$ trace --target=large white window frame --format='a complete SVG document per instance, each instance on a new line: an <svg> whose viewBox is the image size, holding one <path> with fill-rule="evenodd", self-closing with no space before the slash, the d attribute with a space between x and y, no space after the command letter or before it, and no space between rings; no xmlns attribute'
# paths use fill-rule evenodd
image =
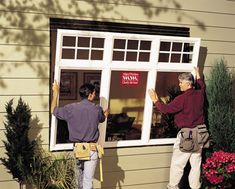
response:
<svg viewBox="0 0 235 189"><path fill-rule="evenodd" d="M143 119L141 139L137 140L130 140L110 142L105 142L106 121L100 125L100 142L106 147L143 146L141 145L173 144L175 140L174 138L156 139L150 139L150 134L153 104L147 93L147 89L155 87L157 72L183 72L192 71L193 67L197 66L200 46L200 38L163 36L157 35L129 34L125 33L102 32L78 30L70 30L58 29L57 32L56 55L54 73L54 80L60 81L61 69L88 70L97 70L101 71L101 75L100 98L100 104L105 110L108 106L110 81L111 77L111 71L117 70L126 71L144 71L148 72ZM67 59L62 59L62 44L63 36L72 36L81 37L85 36L96 37L100 37L105 39L104 43L103 60L87 60ZM150 57L148 62L140 62L136 63L128 61L113 61L112 56L114 39L121 39L146 40L151 41ZM158 62L161 41L170 42L188 43L193 45L193 50L191 53L192 58L190 63L176 63ZM56 144L57 120L52 114L50 132L50 151L59 150L69 150L73 148L73 143Z"/></svg>

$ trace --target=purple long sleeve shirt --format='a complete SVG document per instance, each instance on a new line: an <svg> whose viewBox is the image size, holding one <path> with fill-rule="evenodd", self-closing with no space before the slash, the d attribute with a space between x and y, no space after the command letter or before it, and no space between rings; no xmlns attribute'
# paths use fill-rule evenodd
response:
<svg viewBox="0 0 235 189"><path fill-rule="evenodd" d="M69 140L72 142L86 142L97 141L99 136L99 132L98 127L99 123L104 122L105 118L105 116L102 109L99 105L96 105L86 99L85 99L81 101L82 102L68 104L63 107L56 107L54 110L53 115L58 118L66 121L68 126L69 134Z"/></svg>
<svg viewBox="0 0 235 189"><path fill-rule="evenodd" d="M205 85L203 79L199 79L198 78L197 83L199 87L197 90L192 88L187 90L182 94L176 97L173 101L168 104L164 104L158 101L155 104L158 110L163 113L174 113L175 115L175 124L180 128L184 127L191 128L204 123L204 105Z"/></svg>

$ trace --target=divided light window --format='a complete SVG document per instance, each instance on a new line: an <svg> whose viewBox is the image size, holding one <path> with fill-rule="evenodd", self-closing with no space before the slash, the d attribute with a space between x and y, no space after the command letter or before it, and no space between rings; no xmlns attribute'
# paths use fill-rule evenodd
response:
<svg viewBox="0 0 235 189"><path fill-rule="evenodd" d="M175 140L176 133L172 124L167 117L163 115L153 107L153 104L147 93L148 88L153 88L157 90L161 98L169 102L169 89L178 85L177 76L180 72L192 71L193 67L197 66L200 44L200 38L180 37L141 34L91 31L79 30L67 30L59 29L53 34L52 39L56 39L53 43L52 54L55 53L54 70L54 80L58 81L61 85L61 91L58 103L60 107L70 103L81 101L77 90L83 83L88 82L95 84L99 92L95 102L101 105L104 109L109 108L110 114L106 122L100 124L100 142L106 147L116 147L148 145L165 144L172 144ZM50 131L50 150L67 150L73 148L73 144L69 143L67 125L53 116L52 115Z"/></svg>
<svg viewBox="0 0 235 189"><path fill-rule="evenodd" d="M160 44L160 48L159 57L158 61L162 63L192 63L192 57L193 53L194 43L182 42L177 41L173 41L169 42L170 41L161 41Z"/></svg>
<svg viewBox="0 0 235 189"><path fill-rule="evenodd" d="M93 37L89 37L69 36L63 36L62 43L62 50L61 59L68 59L87 60L103 60L104 44L104 38Z"/></svg>
<svg viewBox="0 0 235 189"><path fill-rule="evenodd" d="M145 62L149 62L150 58L151 42L151 41L142 40L128 39L114 39L113 56L113 61L126 61Z"/></svg>

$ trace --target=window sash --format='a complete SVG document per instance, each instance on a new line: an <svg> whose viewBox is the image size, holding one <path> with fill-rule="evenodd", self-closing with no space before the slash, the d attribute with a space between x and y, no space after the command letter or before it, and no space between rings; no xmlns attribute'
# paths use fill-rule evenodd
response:
<svg viewBox="0 0 235 189"><path fill-rule="evenodd" d="M200 42L200 38L179 37L152 35L135 34L87 31L57 29L57 39L55 64L54 79L60 82L60 73L62 69L91 70L101 70L101 81L100 96L104 97L104 99L109 99L109 90L111 75L111 71L144 71L148 72L145 100L142 130L142 135L140 140L130 140L110 142L105 142L106 122L100 124L100 143L104 145L104 147L112 147L135 146L145 145L168 144L174 143L175 139L170 138L158 139L150 139L150 134L153 104L147 93L147 89L155 87L157 72L181 72L192 71L197 64L199 54ZM91 60L90 58L86 60L80 59L62 59L63 36L75 36L77 41L78 37L104 38L103 60ZM138 44L138 49L132 49L133 51L140 52L150 52L149 61L113 61L113 51L118 50L113 48L115 39L132 40L136 40L140 42L143 41L151 41L151 50L141 50ZM159 62L160 45L162 41L171 43L193 44L193 51L187 53L192 55L191 63L183 63L181 60L180 63L164 62ZM50 138L50 150L68 150L73 148L73 144L69 143L63 144L56 144L56 137L57 123L56 118L52 115ZM108 100L103 100L101 99L100 104L104 109L108 107ZM167 53L183 53L182 50L180 52L170 49ZM125 47L125 49L120 49L126 52L130 50ZM82 47L73 47L76 49L82 49ZM94 48L90 46L89 48Z"/></svg>

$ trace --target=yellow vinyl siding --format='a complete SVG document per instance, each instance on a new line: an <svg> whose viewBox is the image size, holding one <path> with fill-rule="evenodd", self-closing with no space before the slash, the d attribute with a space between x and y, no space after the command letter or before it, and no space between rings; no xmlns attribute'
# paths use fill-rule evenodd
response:
<svg viewBox="0 0 235 189"><path fill-rule="evenodd" d="M214 40L219 42L220 41L234 42L235 40L235 35L231 35L232 32L234 32L234 30L233 28L229 28L211 27L205 27L205 30L199 30L198 31L197 26L191 26L190 29L191 32L190 33L191 36L200 36L202 40Z"/></svg>
<svg viewBox="0 0 235 189"><path fill-rule="evenodd" d="M158 8L163 10L172 9L181 9L190 11L209 12L214 12L229 13L234 14L234 2L228 1L221 2L221 0L200 0L196 1L192 0L184 1L163 1L155 0L141 1L137 0L129 1L121 1L117 2L116 0L105 0L107 1L99 0L69 0L64 1L62 0L46 1L42 0L32 1L20 1L14 0L10 1L6 0L1 1L5 3L0 5L0 9L6 11L17 10L21 11L36 12L45 12L50 11L51 8L63 8L63 10L58 10L61 12L72 8L73 5L77 10L79 3L85 2L89 4L94 6L105 5L108 7L112 7L120 5L139 6L146 8Z"/></svg>
<svg viewBox="0 0 235 189"><path fill-rule="evenodd" d="M22 61L16 62L12 61L8 62L9 61L2 61L4 62L0 62L0 68L1 66L0 73L1 77L4 78L26 78L24 77L31 78L49 78L50 65L49 61L33 61L26 62Z"/></svg>
<svg viewBox="0 0 235 189"><path fill-rule="evenodd" d="M4 61L39 61L37 60L44 61L49 61L49 47L35 46L23 46L10 45L2 47L0 49L2 53L1 54L1 59Z"/></svg>
<svg viewBox="0 0 235 189"><path fill-rule="evenodd" d="M234 62L233 64L234 58L235 55L231 54L232 55L218 54L204 54L205 57L206 55L206 62L207 62L205 66L204 64L204 72L208 67L212 67L215 62L215 60L222 58L222 57L227 61L228 67L233 68L235 69ZM205 75L205 72L204 73Z"/></svg>
<svg viewBox="0 0 235 189"><path fill-rule="evenodd" d="M42 5L47 5L48 3L48 1L41 0L33 1L26 1L10 0L12 1L6 0L2 0L2 3L0 5L0 10L8 11L9 12L13 11L26 12L36 12L34 11L40 12L44 12L45 8L46 7Z"/></svg>
<svg viewBox="0 0 235 189"><path fill-rule="evenodd" d="M24 78L20 79L16 78L18 79L3 79L2 81L7 87L3 90L1 90L1 95L9 95L13 94L21 96L28 95L48 95L49 93L48 87L49 83L49 80L47 79L38 79Z"/></svg>
<svg viewBox="0 0 235 189"><path fill-rule="evenodd" d="M105 154L103 160L103 164L104 182L100 184L98 180L99 178L98 169L97 171L95 183L95 188L100 185L105 188L119 188L118 184L122 184L122 188L130 188L135 186L137 188L143 188L148 186L148 188L155 187L159 185L163 186L162 188L166 187L168 179L170 163L172 148L172 146L152 146L150 147L137 147L131 148L109 149L105 149Z"/></svg>
<svg viewBox="0 0 235 189"><path fill-rule="evenodd" d="M234 51L235 47L235 43L227 42L208 41L202 41L201 46L204 47L206 46L208 50L207 53L209 54L213 54L211 53L215 54L228 55L235 55Z"/></svg>
<svg viewBox="0 0 235 189"><path fill-rule="evenodd" d="M17 11L15 12L2 12L2 16L0 17L0 21L2 28L11 29L20 29L18 28L25 29L29 29L48 30L49 22L48 15L46 14L41 13L39 14L27 12L23 12ZM23 31L22 31L23 33L25 32ZM10 37L12 36L7 36Z"/></svg>
<svg viewBox="0 0 235 189"><path fill-rule="evenodd" d="M48 30L49 29L45 30L27 29L26 29L22 31L22 27L21 29L15 29L13 28L9 29L5 28L7 29L1 29L0 31L0 35L7 35L7 37L1 38L0 39L0 44L4 44L26 46L34 45L43 46L48 46L50 40ZM48 19L47 17L46 19Z"/></svg>

